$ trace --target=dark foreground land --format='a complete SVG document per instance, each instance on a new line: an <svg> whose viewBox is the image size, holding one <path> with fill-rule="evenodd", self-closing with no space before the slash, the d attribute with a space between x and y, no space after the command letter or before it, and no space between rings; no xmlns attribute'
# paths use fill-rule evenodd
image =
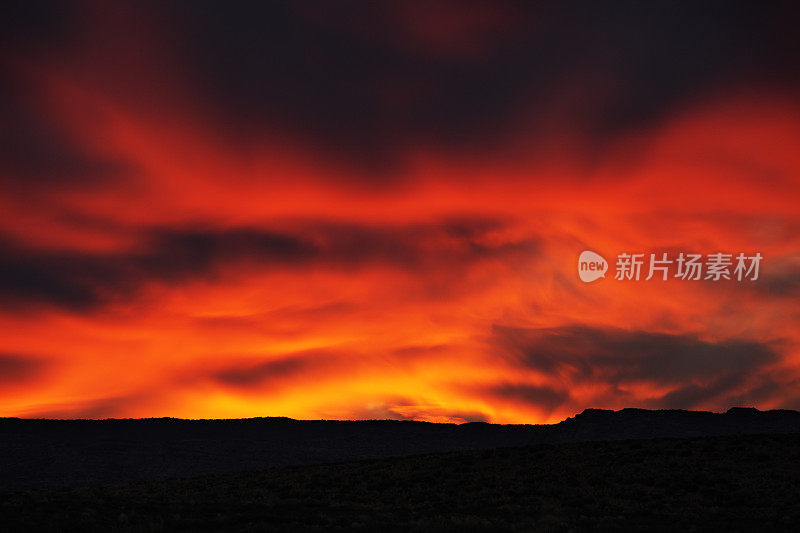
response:
<svg viewBox="0 0 800 533"><path fill-rule="evenodd" d="M153 481L194 476L259 470L276 467L376 459L434 453L604 440L703 437L707 436L800 433L800 413L793 411L761 411L737 408L721 413L670 410L652 411L630 408L619 411L587 410L558 424L547 425L439 424L405 421L300 421L283 418L227 420L138 419L128 420L40 420L0 419L0 491L7 490Z"/></svg>
<svg viewBox="0 0 800 533"><path fill-rule="evenodd" d="M298 466L146 483L0 493L0 527L7 531L326 531L339 529L373 531L539 531L583 530L700 531L797 531L800 518L800 434L636 440L551 444L319 465Z"/></svg>

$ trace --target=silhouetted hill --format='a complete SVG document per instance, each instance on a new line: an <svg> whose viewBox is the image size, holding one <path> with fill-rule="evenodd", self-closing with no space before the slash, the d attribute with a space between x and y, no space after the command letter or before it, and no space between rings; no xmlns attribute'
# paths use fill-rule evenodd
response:
<svg viewBox="0 0 800 533"><path fill-rule="evenodd" d="M587 409L574 417L569 418L554 426L555 441L582 441L655 438L673 438L752 434L775 434L800 432L800 412L789 410L777 410L763 411L753 408L733 407L725 413L679 410L651 410L628 408L617 411L597 409Z"/></svg>
<svg viewBox="0 0 800 533"><path fill-rule="evenodd" d="M86 420L35 420L8 418L0 420L0 490L49 486L67 486L153 480L260 469L279 466L312 464L447 452L570 442L757 434L800 433L800 412L784 410L763 412L753 409L734 408L725 413L666 410L625 409L618 411L590 409L554 425L435 424L409 421L300 421L285 418L264 418L229 420L136 419Z"/></svg>

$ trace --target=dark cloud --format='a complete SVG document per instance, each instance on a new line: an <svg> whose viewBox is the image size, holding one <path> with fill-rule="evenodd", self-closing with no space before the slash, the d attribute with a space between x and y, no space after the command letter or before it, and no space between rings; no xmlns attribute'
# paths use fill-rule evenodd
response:
<svg viewBox="0 0 800 533"><path fill-rule="evenodd" d="M302 373L304 374L313 368L329 362L331 357L331 353L316 351L311 351L300 354L256 364L246 364L224 369L214 375L215 380L225 385L240 388L247 388L273 386L279 382Z"/></svg>
<svg viewBox="0 0 800 533"><path fill-rule="evenodd" d="M126 68L136 70L136 78L124 83L108 78L100 85L150 103L178 91L187 92L183 101L194 102L219 135L241 144L263 142L265 133L312 144L333 158L343 156L379 170L393 169L404 152L419 146L468 153L505 146L523 128L527 135L548 135L566 128L594 145L623 132L647 126L705 94L730 85L749 82L794 86L799 77L800 11L793 2L591 2L528 3L511 0L431 1L422 6L412 0L379 2L251 1L172 0L65 8L64 2L13 3L7 19L12 42L34 54L43 40L84 70L96 70L91 79L123 77L118 61L86 46L85 30L95 25L119 24L103 34L108 50L160 50L159 56L135 55ZM163 63L172 58L171 71L185 77L182 83L164 76Z"/></svg>
<svg viewBox="0 0 800 533"><path fill-rule="evenodd" d="M6 188L25 189L34 189L38 186L56 187L97 186L119 181L134 176L137 172L136 166L130 162L120 158L96 152L79 139L63 124L59 122L59 116L42 104L43 97L36 87L27 83L5 80L0 82L0 181Z"/></svg>
<svg viewBox="0 0 800 533"><path fill-rule="evenodd" d="M0 260L0 299L6 307L23 307L36 306L44 303L77 311L88 309L98 304L101 298L94 287L94 283L108 283L105 279L92 277L92 271L98 269L97 258L82 255L31 251L8 243L3 243L4 253Z"/></svg>
<svg viewBox="0 0 800 533"><path fill-rule="evenodd" d="M39 376L45 368L44 362L38 359L16 354L4 353L0 353L0 384L15 384L25 382Z"/></svg>
<svg viewBox="0 0 800 533"><path fill-rule="evenodd" d="M0 298L5 304L25 307L44 303L77 311L86 311L119 298L131 298L139 286L150 281L174 283L203 276L213 277L221 264L241 262L246 259L265 264L295 264L315 253L315 247L299 238L249 230L224 232L182 232L167 230L158 230L147 236L141 250L135 250L125 253L97 253L73 251L39 250L13 242L4 242L4 255L0 260Z"/></svg>
<svg viewBox="0 0 800 533"><path fill-rule="evenodd" d="M356 270L371 264L385 264L401 269L415 271L420 269L453 271L466 268L478 261L514 256L527 257L536 252L538 245L533 239L490 245L485 237L496 225L478 217L473 223L466 220L388 227L312 222L276 230L245 228L222 230L160 228L144 232L141 245L127 252L101 253L36 249L7 239L0 242L5 252L0 259L0 299L4 304L25 307L44 303L83 312L113 301L132 297L141 285L150 282L174 284L193 279L216 279L230 268L247 267L266 269L284 267Z"/></svg>
<svg viewBox="0 0 800 533"><path fill-rule="evenodd" d="M97 253L73 251L41 250L25 246L15 242L3 242L5 254L0 260L0 299L8 305L29 306L43 303L67 308L74 311L85 311L120 298L131 298L140 285L149 282L179 283L184 280L215 276L222 264L235 264L247 260L266 265L273 264L287 265L309 260L316 252L314 246L298 237L248 230L221 232L207 232L156 230L147 234L140 249L124 253Z"/></svg>
<svg viewBox="0 0 800 533"><path fill-rule="evenodd" d="M759 397L767 393L770 383L777 389L778 383L769 377L768 367L781 359L773 344L734 339L710 343L688 334L668 334L582 326L567 326L558 328L535 329L495 327L494 343L513 363L551 376L566 386L584 383L601 383L611 387L612 391L625 384L644 383L673 388L670 392L652 402L652 406L693 407L705 401L738 394L742 388L758 391ZM532 404L546 404L550 398L545 391L539 398L540 391L532 390ZM512 387L507 395L513 396L515 392Z"/></svg>
<svg viewBox="0 0 800 533"><path fill-rule="evenodd" d="M536 406L545 411L549 412L566 402L569 398L568 391L558 390L548 386L508 383L488 387L484 392L494 398L508 401L512 403L519 403L532 405Z"/></svg>
<svg viewBox="0 0 800 533"><path fill-rule="evenodd" d="M764 260L760 272L759 279L751 284L750 287L755 290L771 297L797 297L800 292L800 255L795 254L781 257L772 257Z"/></svg>
<svg viewBox="0 0 800 533"><path fill-rule="evenodd" d="M564 373L584 378L603 377L613 380L648 380L665 384L680 382L693 378L710 378L724 373L757 367L777 360L777 354L770 345L742 340L728 340L715 343L703 341L692 335L677 335L617 329L604 329L585 326L568 326L559 328L529 329L495 327L496 332L503 345L514 350L525 366L545 372Z"/></svg>
<svg viewBox="0 0 800 533"><path fill-rule="evenodd" d="M226 127L241 133L260 124L295 133L341 153L384 164L397 152L419 145L453 149L489 149L503 143L519 126L520 110L529 110L530 117L569 124L597 141L618 132L648 124L707 91L741 80L796 81L800 70L796 61L800 41L794 28L800 23L800 11L790 3L755 5L749 2L618 2L611 4L587 1L543 4L486 1L482 2L435 2L420 6L412 2L339 2L334 6L316 2L228 2L224 6L212 1L158 3L157 10L178 29L184 57L214 110L224 113ZM464 49L465 53L441 53L443 49Z"/></svg>
<svg viewBox="0 0 800 533"><path fill-rule="evenodd" d="M771 275L765 276L758 287L764 292L767 292L771 296L779 297L777 296L796 297L800 292L800 269L795 272L788 272L781 274Z"/></svg>
<svg viewBox="0 0 800 533"><path fill-rule="evenodd" d="M37 0L6 0L0 4L0 49L12 51L17 51L21 49L40 49L45 46L52 47L63 45L75 36L76 27L79 20L78 10L74 3Z"/></svg>
<svg viewBox="0 0 800 533"><path fill-rule="evenodd" d="M229 230L197 230L161 229L151 232L147 239L146 249L138 254L133 254L126 262L145 272L165 280L179 280L184 277L208 273L221 264L228 263L235 263L246 260L259 264L293 265L306 263L320 256L320 250L318 245L301 234L244 228Z"/></svg>
<svg viewBox="0 0 800 533"><path fill-rule="evenodd" d="M734 373L726 375L707 384L689 384L678 388L666 394L653 403L659 406L666 405L678 408L688 408L699 405L709 400L721 397L726 397L734 395L738 397L747 397L746 405L753 405L757 401L764 398L755 398L748 394L741 395L733 393L743 380L742 374ZM741 405L740 401L731 402L727 398L720 401L720 405ZM777 385L773 382L773 386Z"/></svg>

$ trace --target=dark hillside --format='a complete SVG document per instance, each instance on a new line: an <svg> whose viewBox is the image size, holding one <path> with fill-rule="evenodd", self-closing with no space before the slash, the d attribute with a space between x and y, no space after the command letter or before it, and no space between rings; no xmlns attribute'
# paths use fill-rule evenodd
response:
<svg viewBox="0 0 800 533"><path fill-rule="evenodd" d="M308 465L158 482L65 489L50 489L0 494L0 522L7 531L320 531L343 530L380 531L696 531L797 531L800 515L800 434L633 440L554 444L320 465Z"/></svg>
<svg viewBox="0 0 800 533"><path fill-rule="evenodd" d="M727 435L800 433L800 413L793 411L759 411L752 409L732 409L723 414L674 410L651 411L636 409L625 409L620 411L589 410L555 425L498 425L479 423L457 425L402 421L299 421L283 418L224 420L141 419L119 420L44 420L0 419L0 489L31 488L47 486L68 486L145 481L284 466L383 458L441 452L513 447L549 443Z"/></svg>

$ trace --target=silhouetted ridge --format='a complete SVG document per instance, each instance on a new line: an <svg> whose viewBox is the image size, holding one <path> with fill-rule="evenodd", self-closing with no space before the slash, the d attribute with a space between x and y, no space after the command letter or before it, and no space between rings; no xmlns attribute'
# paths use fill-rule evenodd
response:
<svg viewBox="0 0 800 533"><path fill-rule="evenodd" d="M569 418L556 425L555 439L560 442L654 438L679 438L726 435L791 433L800 432L800 412L788 410L761 411L751 407L734 407L723 413L703 411L673 410L651 410L632 408L627 408L617 411L598 409L587 409L574 417Z"/></svg>
<svg viewBox="0 0 800 533"><path fill-rule="evenodd" d="M632 439L677 438L734 435L800 433L800 412L785 410L761 411L753 408L735 407L724 413L678 410L649 410L630 408L620 410L588 409L557 424L549 425L497 425L485 423L441 424L411 421L374 420L370 421L296 420L283 417L222 420L186 420L173 418L85 420L0 419L0 489L152 480L283 466L382 458L432 453L571 442Z"/></svg>

